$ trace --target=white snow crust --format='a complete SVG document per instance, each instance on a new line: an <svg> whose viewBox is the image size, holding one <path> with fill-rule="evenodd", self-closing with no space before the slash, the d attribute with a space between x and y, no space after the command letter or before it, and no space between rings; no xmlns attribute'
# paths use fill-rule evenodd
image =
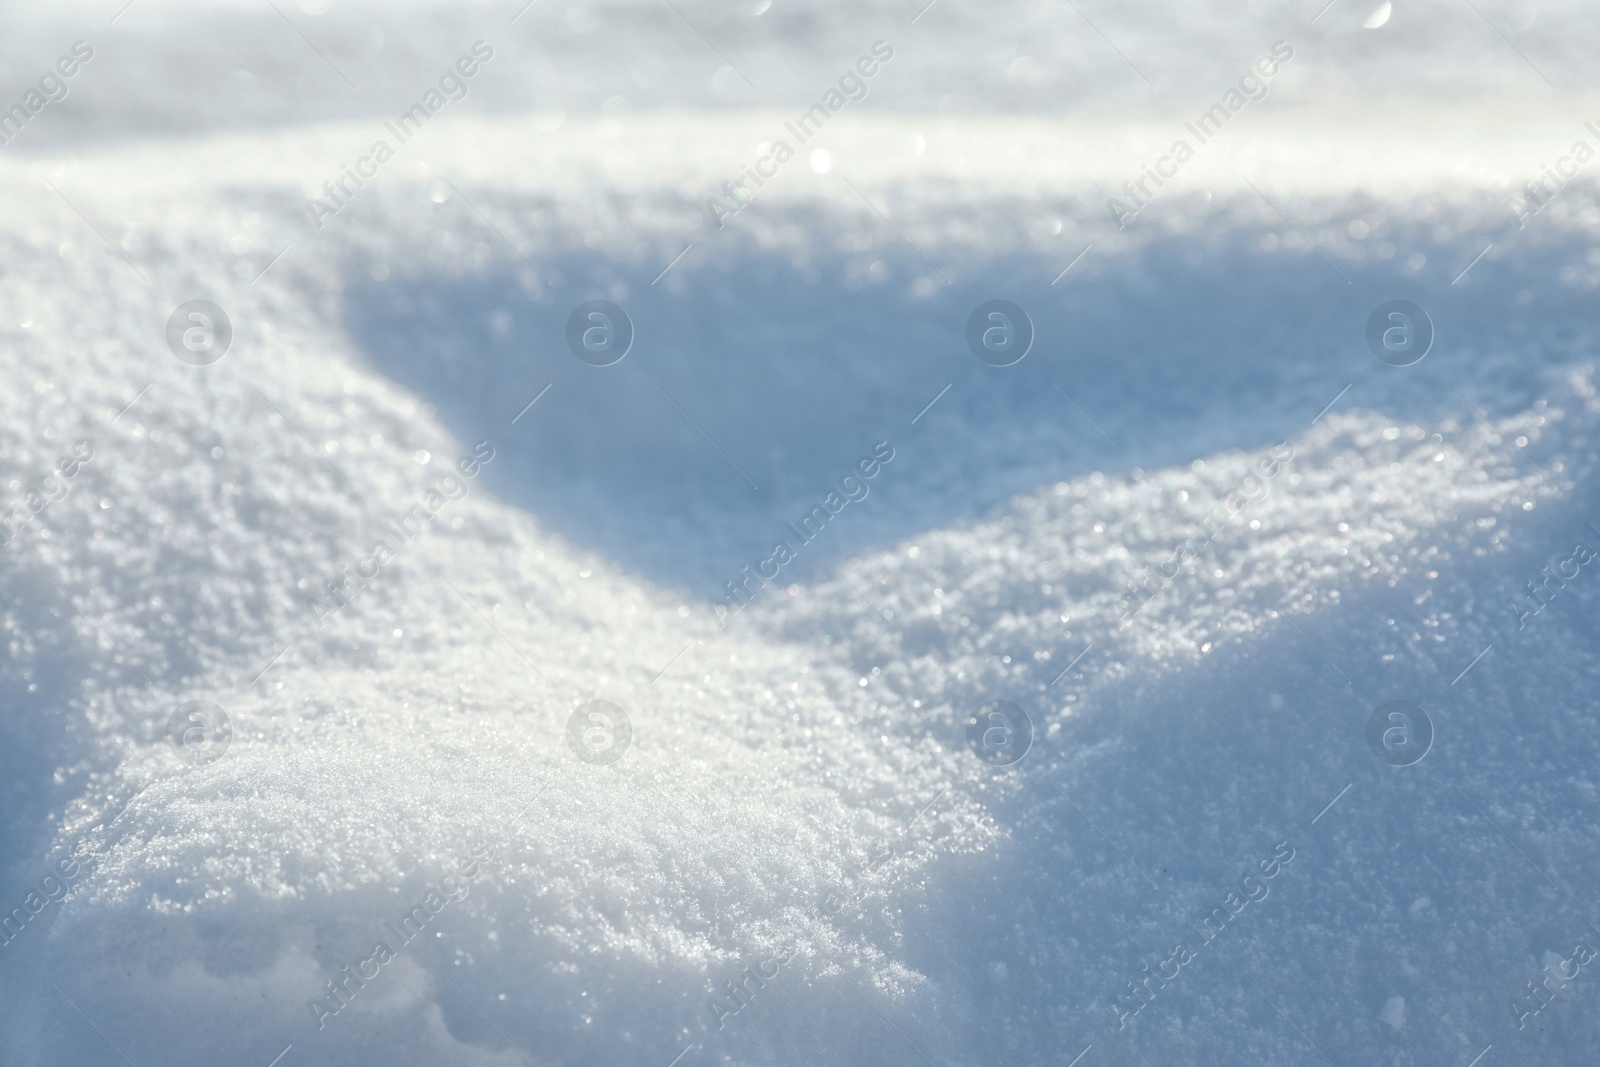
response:
<svg viewBox="0 0 1600 1067"><path fill-rule="evenodd" d="M1315 24L1287 5L1168 5L1141 27L1109 5L1090 12L1155 78L1148 97L1104 86L1138 80L1067 5L936 6L912 27L900 6L684 10L764 85L749 94L669 8L451 7L285 7L364 88L347 96L268 8L138 3L107 32L70 97L0 153L0 490L11 508L86 443L71 484L0 548L0 908L25 917L0 945L0 1062L23 1064L776 1064L1352 1063L1587 1062L1600 1041L1588 968L1539 1001L1525 987L1595 946L1597 588L1588 565L1535 605L1526 590L1585 542L1597 549L1594 294L1600 283L1600 187L1581 177L1523 230L1505 200L1585 130L1576 4L1490 12L1563 80L1559 106L1490 32L1445 4L1399 9L1388 37L1343 2ZM865 104L824 134L835 165L820 174L803 154L720 230L704 202L878 36L900 49ZM1121 231L1104 201L1277 36L1300 49L1275 89ZM445 111L320 229L305 206L447 62L492 30L505 40L460 112ZM734 616L714 604L880 441L895 458ZM338 612L324 589L469 456L492 455ZM625 306L637 331L626 360L602 369L574 360L562 336L571 308L598 296ZM962 340L970 309L1000 295L1030 311L1035 350L1009 369L979 364ZM1396 369L1366 350L1367 315L1394 296L1423 303L1438 333L1426 360ZM199 297L223 305L235 329L228 355L203 369L175 360L164 334L174 306ZM1368 717L1396 698L1425 707L1436 735L1422 763L1387 767L1367 748ZM967 717L996 698L1025 708L1035 736L1022 762L996 769L968 750ZM17 20L2 73L21 87L77 35L67 10ZM596 698L625 709L633 742L614 764L582 762L568 741L568 717ZM215 762L194 763L170 742L173 709L199 699L226 710L233 738ZM329 1008L329 989L382 943L391 956ZM1411 109L1381 110L1369 79L1389 73ZM1446 61L1406 66L1428 24ZM1194 959L1133 996L1186 939ZM420 904L428 921L403 940L393 926ZM213 43L189 64L180 28Z"/></svg>

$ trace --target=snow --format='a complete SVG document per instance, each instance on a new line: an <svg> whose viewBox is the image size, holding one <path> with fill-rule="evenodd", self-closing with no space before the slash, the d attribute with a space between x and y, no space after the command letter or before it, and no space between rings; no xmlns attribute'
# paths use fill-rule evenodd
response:
<svg viewBox="0 0 1600 1067"><path fill-rule="evenodd" d="M1004 1063L1390 1063L1586 1062L1600 1035L1588 1000L1596 855L1595 579L1597 186L1581 177L1520 228L1506 202L1587 130L1577 6L1484 8L1564 88L1555 92L1468 9L1339 3L1317 19L1286 4L1172 5L1142 24L1114 7L1057 5L896 7L515 6L138 4L12 15L3 89L17 98L77 38L97 54L1 154L0 489L13 531L0 556L7 647L0 678L0 1062L25 1064ZM878 38L896 47L868 92L718 229L706 202ZM1297 49L1273 84L1119 231L1105 204L1280 37ZM1423 306L1437 334L1425 360L1395 368L1367 349L1367 317L1394 298ZM385 127L479 39L496 48L470 90L403 145ZM966 350L967 316L994 298L1021 305L1035 329L1027 358L996 368ZM625 308L635 339L620 362L591 366L566 348L572 309L599 298ZM980 710L1027 714L1025 756L978 759L967 726ZM192 300L222 308L232 339L214 362L178 355ZM306 206L382 137L394 156L325 216ZM1399 700L1422 711L1390 760L1369 745L1373 714ZM1152 76L1147 87L1083 15Z"/></svg>

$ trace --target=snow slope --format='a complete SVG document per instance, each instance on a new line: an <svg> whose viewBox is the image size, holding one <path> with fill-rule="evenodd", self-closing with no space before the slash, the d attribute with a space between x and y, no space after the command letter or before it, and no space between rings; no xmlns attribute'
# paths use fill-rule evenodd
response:
<svg viewBox="0 0 1600 1067"><path fill-rule="evenodd" d="M186 82L231 78L224 46L151 81L182 35L273 44L270 12L138 4L68 98L4 151L0 455L8 501L31 513L0 557L8 648L0 664L0 907L22 909L0 950L0 1060L24 1064L1069 1063L1395 1063L1585 1062L1598 1042L1589 969L1559 978L1578 941L1596 947L1594 576L1572 546L1596 547L1593 315L1600 205L1584 178L1519 230L1505 199L1584 131L1582 85L1564 80L1560 106L1513 54L1472 84L1497 103L1452 99L1496 37L1454 22L1386 117L1320 95L1398 66L1424 8L1401 8L1386 37L1351 6L1329 10L1265 103L1249 108L1124 230L1104 203L1267 43L1314 13L1173 8L1186 46L1152 25L1120 42L1166 73L1139 103L1095 88L1069 117L1017 49L1054 71L1079 52L1129 78L1100 37L1044 34L1074 11L1029 7L1008 24L976 8L768 10L809 33L737 30L734 15L685 4L684 13L778 89L749 101L708 58L674 56L649 109L604 102L621 76L584 49L658 41L672 9L530 9L461 111L447 110L319 229L306 206L455 55L514 10L393 9L358 102L326 103L316 54L279 49L303 86L252 111ZM884 68L883 93L836 124L721 230L704 203L875 36L875 21L928 38ZM894 457L738 615L720 619L714 600L883 441ZM962 340L973 307L999 295L1027 308L1038 336L1021 364L987 367ZM1382 364L1363 339L1371 310L1397 296L1427 307L1438 338L1416 366ZM598 296L626 307L637 338L614 367L581 364L563 341L571 309ZM234 340L212 366L180 362L165 339L173 308L202 297L226 309ZM1392 699L1426 708L1435 735L1425 760L1390 767L1368 747L1369 719ZM1000 698L1028 711L1033 747L1009 768L974 758L966 721ZM1567 11L1491 12L1545 66L1582 47ZM569 724L596 699L624 709L632 741L614 763L584 761ZM341 64L378 15L284 9ZM221 754L173 744L171 717L191 700L223 708L232 734ZM23 23L7 74L49 63L67 14ZM64 458L90 456L35 515L26 501ZM347 570L371 574L341 607L324 584ZM395 531L414 504L431 514L425 533Z"/></svg>

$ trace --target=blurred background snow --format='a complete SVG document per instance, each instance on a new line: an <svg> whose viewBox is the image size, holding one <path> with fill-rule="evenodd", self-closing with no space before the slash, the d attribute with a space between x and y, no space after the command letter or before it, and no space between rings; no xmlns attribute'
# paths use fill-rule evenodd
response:
<svg viewBox="0 0 1600 1067"><path fill-rule="evenodd" d="M1596 582L1573 545L1597 548L1593 298L1600 279L1600 204L1586 166L1523 228L1507 205L1600 121L1588 10L1575 3L866 4L99 2L0 7L0 105L19 101L81 40L94 54L0 151L0 492L18 530L0 550L0 1062L24 1064L696 1064L1589 1063L1600 1036L1579 941L1596 948ZM1106 206L1279 40L1295 57L1124 229ZM879 40L895 57L722 228L706 205ZM895 458L725 627L711 605L881 441ZM967 316L997 296L1027 309L1036 341L1015 367L988 367L965 348ZM1392 368L1367 349L1367 317L1396 297L1427 308L1437 339L1420 364ZM599 369L565 347L571 310L598 297L625 307L636 334L625 360ZM1391 699L1423 706L1434 731L1425 760L1390 767L1368 747L1368 720ZM967 720L992 699L1026 710L1034 743L1016 765L991 767L968 747ZM200 298L224 308L233 341L208 367L178 360L166 340L173 309ZM494 57L404 146L386 128L480 40ZM623 708L632 738L614 762L588 762L569 725L595 699ZM306 204L381 137L397 154L320 227ZM1262 859L1293 856L1209 946L1200 924ZM174 744L173 713L196 700L226 712L227 744ZM1204 516L1286 450L1294 456L1207 542ZM325 584L369 560L379 538L399 548L338 612ZM426 531L399 546L390 524L448 483ZM1181 937L1197 957L1143 994ZM493 456L471 480L442 481L478 445ZM1192 539L1178 574L1150 576ZM396 936L415 904L423 935Z"/></svg>

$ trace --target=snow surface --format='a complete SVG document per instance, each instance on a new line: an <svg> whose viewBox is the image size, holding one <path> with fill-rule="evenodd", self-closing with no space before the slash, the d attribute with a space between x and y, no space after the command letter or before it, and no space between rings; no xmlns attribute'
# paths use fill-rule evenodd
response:
<svg viewBox="0 0 1600 1067"><path fill-rule="evenodd" d="M0 549L0 907L15 918L0 943L0 1064L336 1064L1415 1064L1592 1063L1600 988L1575 945L1598 948L1594 567L1528 596L1584 542L1598 550L1594 296L1600 285L1600 186L1582 177L1521 230L1505 201L1585 132L1589 29L1578 5L1402 5L1374 30L1375 5L1189 4L1136 17L1111 5L903 6L493 6L135 3L8 14L2 89L16 99L78 37L98 54L0 156L1 488L11 509L78 450L82 469ZM704 204L879 37L898 54L819 140L720 230ZM1104 204L1278 38L1297 58L1123 231ZM498 49L473 84L319 230L305 204L478 38ZM737 615L713 605L878 445L894 457ZM965 351L966 316L997 295L1028 309L1038 337L1024 362L994 369ZM627 307L637 339L614 367L581 364L562 339L571 308L599 296ZM1396 369L1366 350L1367 316L1395 296L1424 304L1438 331L1427 359ZM228 354L203 369L174 359L164 336L174 306L199 297L222 304L235 329ZM1021 763L993 768L968 749L967 718L996 698L1028 710L1035 740ZM1367 747L1369 717L1391 699L1425 707L1436 735L1421 763L1389 767ZM441 486L437 515L336 613L323 587ZM598 698L625 709L633 742L615 763L583 762L568 740L573 711ZM174 709L198 699L225 709L233 734L220 758L197 763L169 739ZM1140 1005L1127 986L1167 967L1181 938L1191 956ZM325 985L374 960L386 953L338 1006ZM446 479L463 457L493 454L472 478ZM421 934L395 929L421 903Z"/></svg>

